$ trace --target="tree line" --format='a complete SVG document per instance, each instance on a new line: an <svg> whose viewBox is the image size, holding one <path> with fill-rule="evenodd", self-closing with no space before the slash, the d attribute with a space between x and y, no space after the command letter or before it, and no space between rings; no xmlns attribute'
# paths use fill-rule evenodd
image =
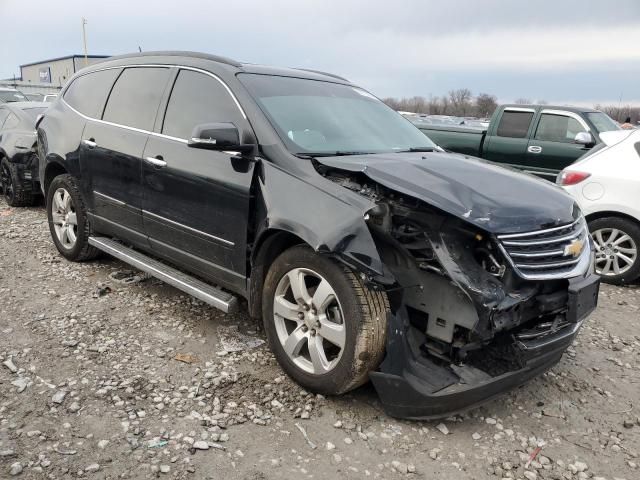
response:
<svg viewBox="0 0 640 480"><path fill-rule="evenodd" d="M471 90L464 88L449 91L447 95L426 97L418 96L399 98L389 97L382 100L394 110L434 115L449 115L453 116L487 118L491 116L498 105L496 96L486 93L480 93L474 96ZM633 124L640 120L640 107L604 105L595 105L595 109L605 112L612 118L623 123L628 116ZM513 103L520 104L535 104L544 105L548 103L543 100L532 100L524 97L516 99Z"/></svg>

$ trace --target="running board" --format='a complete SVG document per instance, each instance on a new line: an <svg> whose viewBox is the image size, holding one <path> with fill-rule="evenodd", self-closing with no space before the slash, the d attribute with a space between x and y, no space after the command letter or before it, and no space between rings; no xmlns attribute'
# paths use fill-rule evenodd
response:
<svg viewBox="0 0 640 480"><path fill-rule="evenodd" d="M89 244L110 255L161 280L166 283L195 297L227 313L232 313L238 310L238 301L236 297L202 281L132 249L127 247L112 239L105 237L92 237L88 240Z"/></svg>

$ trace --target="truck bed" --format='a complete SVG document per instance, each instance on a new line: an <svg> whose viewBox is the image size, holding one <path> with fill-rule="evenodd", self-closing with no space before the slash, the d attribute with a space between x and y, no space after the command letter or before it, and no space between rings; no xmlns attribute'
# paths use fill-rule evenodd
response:
<svg viewBox="0 0 640 480"><path fill-rule="evenodd" d="M486 130L482 129L455 125L432 125L417 121L412 123L418 128L434 142L443 148L468 155L479 157L481 156L482 146Z"/></svg>

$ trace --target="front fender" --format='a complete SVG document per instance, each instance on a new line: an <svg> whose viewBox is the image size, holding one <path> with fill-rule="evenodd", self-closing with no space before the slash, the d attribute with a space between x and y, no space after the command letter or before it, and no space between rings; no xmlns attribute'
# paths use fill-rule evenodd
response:
<svg viewBox="0 0 640 480"><path fill-rule="evenodd" d="M359 200L357 206L301 178L295 176L266 161L262 165L262 174L258 178L258 197L255 244L259 245L263 237L273 230L285 231L297 236L319 253L334 253L355 269L371 277L384 277L383 264L364 217L367 211L376 205L372 202Z"/></svg>

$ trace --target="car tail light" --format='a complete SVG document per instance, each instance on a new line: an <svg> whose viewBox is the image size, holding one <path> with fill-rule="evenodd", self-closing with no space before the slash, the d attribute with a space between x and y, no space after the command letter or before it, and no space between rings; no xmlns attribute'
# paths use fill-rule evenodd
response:
<svg viewBox="0 0 640 480"><path fill-rule="evenodd" d="M575 171L562 171L557 179L557 184L564 186L568 186L577 184L583 181L588 178L591 174L590 173Z"/></svg>

